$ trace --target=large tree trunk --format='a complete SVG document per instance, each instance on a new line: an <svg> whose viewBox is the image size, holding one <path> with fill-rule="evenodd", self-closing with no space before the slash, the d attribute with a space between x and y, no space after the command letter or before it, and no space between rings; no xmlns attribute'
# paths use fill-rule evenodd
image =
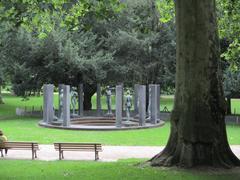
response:
<svg viewBox="0 0 240 180"><path fill-rule="evenodd" d="M188 167L201 166L230 167L240 165L239 161L232 152L227 141L226 130L224 118L225 114L225 100L223 94L220 72L219 71L219 45L216 21L216 9L215 0L176 0L177 45L177 61L176 84L176 89L174 109L171 118L171 133L167 144L164 150L150 160L152 166L175 166Z"/></svg>
<svg viewBox="0 0 240 180"><path fill-rule="evenodd" d="M4 104L4 103L2 95L2 86L0 84L0 104Z"/></svg>
<svg viewBox="0 0 240 180"><path fill-rule="evenodd" d="M83 88L84 94L84 99L83 104L84 110L90 110L92 109L92 105L91 100L92 97L95 93L97 89L97 85L84 84Z"/></svg>

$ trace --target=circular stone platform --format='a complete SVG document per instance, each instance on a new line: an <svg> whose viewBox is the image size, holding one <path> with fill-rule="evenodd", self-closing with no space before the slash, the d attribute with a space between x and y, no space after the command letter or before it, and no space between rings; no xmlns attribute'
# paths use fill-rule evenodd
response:
<svg viewBox="0 0 240 180"><path fill-rule="evenodd" d="M41 121L40 120L39 125L43 127L60 129L79 130L129 130L138 129L155 128L164 125L164 121L158 121L158 123L156 124L152 124L147 122L146 121L145 126L139 126L138 119L132 119L129 121L128 121L125 119L123 119L122 123L122 127L116 127L115 122L115 117L79 117L81 118L77 118L71 119L71 123L70 126L62 126L62 122L58 121L56 121L51 124L45 123L47 122Z"/></svg>

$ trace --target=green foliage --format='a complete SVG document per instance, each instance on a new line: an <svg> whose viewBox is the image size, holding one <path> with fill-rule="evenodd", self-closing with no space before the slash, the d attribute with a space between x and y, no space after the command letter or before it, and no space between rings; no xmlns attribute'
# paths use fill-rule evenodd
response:
<svg viewBox="0 0 240 180"><path fill-rule="evenodd" d="M175 16L174 1L172 0L156 0L157 7L159 11L160 15L160 22L165 23L169 22L173 20Z"/></svg>
<svg viewBox="0 0 240 180"><path fill-rule="evenodd" d="M223 51L222 57L226 59L230 64L230 65L229 69L234 71L239 70L240 64L240 1L232 0L233 1L225 0L219 0L217 1L218 5L218 11L219 23L218 21L219 27L220 37L228 40L229 41L229 45L228 49L224 52Z"/></svg>
<svg viewBox="0 0 240 180"><path fill-rule="evenodd" d="M229 69L228 68L224 74L224 79L225 79L224 83L224 87L225 95L228 97L239 97L240 89L240 72L239 70L235 71L233 71Z"/></svg>
<svg viewBox="0 0 240 180"><path fill-rule="evenodd" d="M81 24L81 18L89 13L93 14L98 18L103 18L110 17L115 11L118 12L124 7L118 0L92 0L88 1L84 0L77 1L71 0L70 1L64 0L46 0L42 1L34 0L10 0L8 1L0 1L0 21L7 21L13 23L17 27L22 26L29 31L35 32L42 38L46 37L48 33L55 29L56 24L56 20L60 21L56 25L61 24L62 27L66 27L73 30L77 30Z"/></svg>
<svg viewBox="0 0 240 180"><path fill-rule="evenodd" d="M222 54L222 57L228 61L230 65L230 67L229 67L232 71L236 71L240 70L240 38L238 39L234 39L232 43L229 46L227 50L227 51Z"/></svg>
<svg viewBox="0 0 240 180"><path fill-rule="evenodd" d="M53 30L45 39L39 39L33 36L29 33L21 28L18 32L9 33L9 38L3 43L6 45L6 49L4 53L5 57L4 61L8 70L9 75L13 84L13 88L15 93L22 96L26 96L26 91L36 90L40 90L44 83L53 83L57 85L59 83L65 83L77 86L79 82L82 82L92 84L98 82L104 81L107 77L108 70L111 69L113 59L111 53L105 51L99 47L97 37L92 31L84 32L68 32L63 29Z"/></svg>
<svg viewBox="0 0 240 180"><path fill-rule="evenodd" d="M114 57L121 67L126 76L122 78L122 81L130 85L137 83L147 84L150 83L160 83L163 90L164 89L174 86L175 62L175 52L176 48L175 37L175 30L173 26L173 22L162 24L159 21L159 14L154 1L132 1L125 1L126 7L111 24L112 26L106 25L109 37L107 46L110 50L115 52Z"/></svg>

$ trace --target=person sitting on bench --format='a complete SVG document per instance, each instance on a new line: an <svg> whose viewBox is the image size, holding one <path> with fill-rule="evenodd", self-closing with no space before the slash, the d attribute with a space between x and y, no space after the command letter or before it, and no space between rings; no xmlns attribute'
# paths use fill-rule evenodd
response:
<svg viewBox="0 0 240 180"><path fill-rule="evenodd" d="M0 146L1 154L3 157L3 153L2 150L5 149L5 156L7 153L7 148L5 148L4 144L7 140L7 138L0 129Z"/></svg>

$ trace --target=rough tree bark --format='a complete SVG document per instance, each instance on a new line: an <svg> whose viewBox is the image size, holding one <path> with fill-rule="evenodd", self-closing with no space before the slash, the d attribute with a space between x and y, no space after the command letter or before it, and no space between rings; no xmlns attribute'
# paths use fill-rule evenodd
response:
<svg viewBox="0 0 240 180"><path fill-rule="evenodd" d="M171 134L165 149L150 160L152 166L172 166L189 167L202 166L225 167L239 166L240 162L232 152L227 141L226 130L224 119L225 115L225 103L219 69L219 43L216 20L216 9L215 0L176 0L176 5L177 45L177 61L176 84L176 90L174 108L171 118Z"/></svg>

